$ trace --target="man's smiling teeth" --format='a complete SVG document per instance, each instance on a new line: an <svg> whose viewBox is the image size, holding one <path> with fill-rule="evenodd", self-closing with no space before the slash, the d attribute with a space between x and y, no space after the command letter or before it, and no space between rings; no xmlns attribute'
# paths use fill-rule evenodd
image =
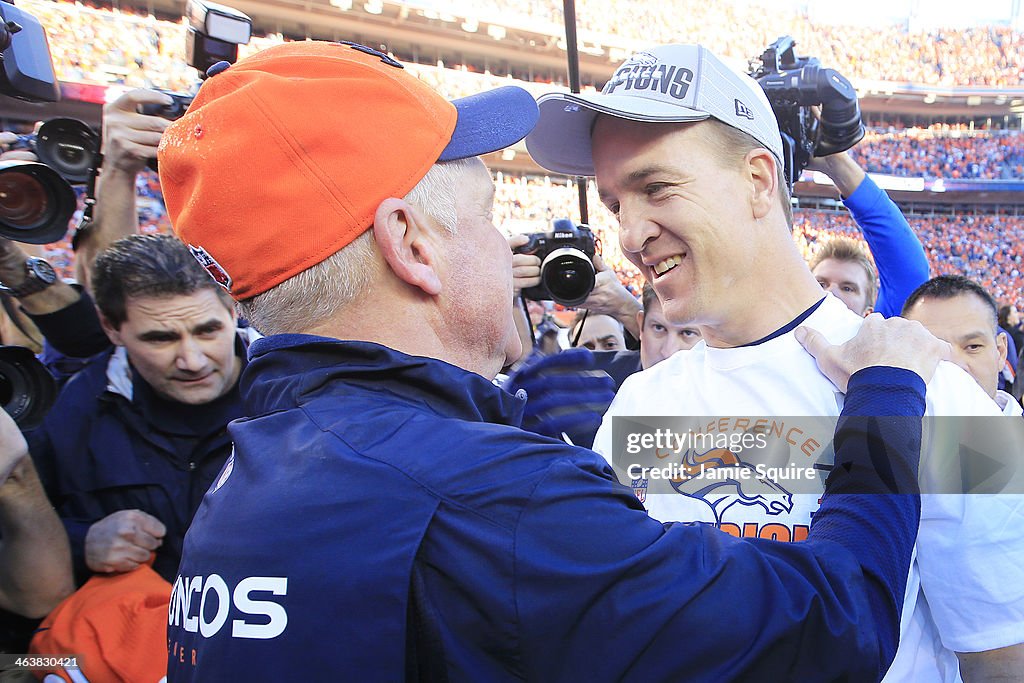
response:
<svg viewBox="0 0 1024 683"><path fill-rule="evenodd" d="M654 271L657 276L661 276L676 266L681 265L684 255L675 255L664 260L658 263L654 266Z"/></svg>

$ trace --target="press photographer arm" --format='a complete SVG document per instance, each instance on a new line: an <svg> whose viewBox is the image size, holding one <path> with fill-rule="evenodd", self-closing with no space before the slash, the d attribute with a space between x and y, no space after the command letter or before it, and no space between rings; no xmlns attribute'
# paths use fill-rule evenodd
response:
<svg viewBox="0 0 1024 683"><path fill-rule="evenodd" d="M847 152L813 158L807 169L821 171L834 182L851 214L861 231L875 262L879 279L878 296L872 308L886 317L898 316L907 296L929 278L929 265L921 243L897 205L874 182Z"/></svg>
<svg viewBox="0 0 1024 683"><path fill-rule="evenodd" d="M3 478L0 484L0 607L33 618L45 616L65 597L74 590L69 543L63 526L46 497L24 439L11 417L0 409L0 474Z"/></svg>
<svg viewBox="0 0 1024 683"><path fill-rule="evenodd" d="M11 294L41 333L58 352L73 358L87 358L109 347L109 340L103 331L94 307L90 298L58 277L43 259L30 259L18 244L0 237L0 283L14 290ZM48 278L52 272L52 280L50 284L37 280L34 284L36 291L25 294L20 294L37 272Z"/></svg>
<svg viewBox="0 0 1024 683"><path fill-rule="evenodd" d="M616 272L607 266L600 254L595 254L593 261L596 271L594 288L588 298L581 306L595 315L599 314L608 315L618 320L635 339L640 339L640 329L637 315L643 308L641 302L623 286Z"/></svg>
<svg viewBox="0 0 1024 683"><path fill-rule="evenodd" d="M19 303L25 312L34 315L49 314L63 309L75 303L81 298L81 294L71 286L63 282L60 277L55 277L52 282L40 290L32 293L17 297ZM16 292L20 291L33 276L26 264L31 257L15 243L5 238L0 238L0 283ZM39 286L46 284L40 281Z"/></svg>
<svg viewBox="0 0 1024 683"><path fill-rule="evenodd" d="M98 183L94 218L85 240L79 246L77 255L90 265L98 254L115 241L137 231L138 225L135 182L137 174L145 168L150 160L155 160L160 139L170 121L162 117L139 113L139 107L147 104L168 105L172 100L168 94L154 90L136 89L105 105L103 115L102 171Z"/></svg>

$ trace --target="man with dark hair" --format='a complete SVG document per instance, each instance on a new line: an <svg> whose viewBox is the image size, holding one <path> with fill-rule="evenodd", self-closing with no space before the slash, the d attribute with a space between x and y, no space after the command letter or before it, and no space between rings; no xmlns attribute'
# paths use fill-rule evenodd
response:
<svg viewBox="0 0 1024 683"><path fill-rule="evenodd" d="M612 352L626 349L623 324L610 315L580 312L575 317L569 331L570 345L574 347L586 348L592 351L603 351Z"/></svg>
<svg viewBox="0 0 1024 683"><path fill-rule="evenodd" d="M1006 414L1020 416L1024 411L1012 395L998 388L998 379L1007 359L1007 335L1000 330L997 322L998 310L996 302L984 287L970 279L959 275L942 275L927 281L910 294L903 307L902 316L920 322L938 338L950 343L952 350L952 360L969 373Z"/></svg>
<svg viewBox="0 0 1024 683"><path fill-rule="evenodd" d="M91 572L119 572L134 569L156 552L154 570L171 579L179 561L182 539L201 498L231 450L225 426L242 413L236 384L245 361L245 342L237 330L236 315L228 297L179 241L170 235L133 235L117 242L99 256L93 270L93 285L102 325L114 347L93 360L67 383L42 427L30 436L30 448L48 491L68 531L78 578L83 579Z"/></svg>

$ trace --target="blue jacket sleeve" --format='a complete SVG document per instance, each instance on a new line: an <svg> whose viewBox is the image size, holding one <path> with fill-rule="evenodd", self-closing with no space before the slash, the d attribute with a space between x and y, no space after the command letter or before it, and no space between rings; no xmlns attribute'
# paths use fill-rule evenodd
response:
<svg viewBox="0 0 1024 683"><path fill-rule="evenodd" d="M923 247L900 210L884 191L878 187L870 177L866 177L857 189L843 201L861 230L875 261L879 273L880 287L874 310L886 317L898 316L908 295L929 278L929 266Z"/></svg>
<svg viewBox="0 0 1024 683"><path fill-rule="evenodd" d="M852 462L831 476L828 490L807 540L796 543L736 538L701 524L662 524L648 517L631 492L611 479L607 466L598 458L566 458L551 467L521 516L515 533L515 608L518 615L526 680L638 680L651 681L796 680L879 680L886 671L896 650L900 609L919 515L919 499L911 495L887 495L892 484L861 465L865 458L882 458L870 424L853 424L843 440L839 463ZM924 387L918 376L898 377L896 372L880 379L891 393L894 381L919 399L904 401L918 416L902 428L917 426L915 431L894 443L895 472L915 472L920 445ZM877 389L851 380L851 395ZM877 402L854 400L853 409L873 410ZM863 498L873 499L870 512L859 512Z"/></svg>
<svg viewBox="0 0 1024 683"><path fill-rule="evenodd" d="M112 345L102 327L92 299L84 290L80 290L80 299L60 310L47 314L36 315L28 314L50 344L63 355L74 358L87 358L109 349Z"/></svg>

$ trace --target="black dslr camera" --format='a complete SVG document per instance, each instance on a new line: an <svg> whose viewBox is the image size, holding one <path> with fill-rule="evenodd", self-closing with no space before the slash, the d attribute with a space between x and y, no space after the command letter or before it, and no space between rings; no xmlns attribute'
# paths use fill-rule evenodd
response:
<svg viewBox="0 0 1024 683"><path fill-rule="evenodd" d="M540 285L522 290L522 297L534 300L552 300L568 307L577 306L586 300L594 287L596 274L592 261L596 252L596 240L588 225L576 225L568 219L555 219L550 232L530 234L528 243L515 249L515 253L520 253L536 255L542 260Z"/></svg>
<svg viewBox="0 0 1024 683"><path fill-rule="evenodd" d="M157 103L149 103L141 105L139 109L141 114L153 116L159 116L172 121L179 119L183 116L194 99L193 95L160 90L172 98L172 102L166 105ZM153 171L158 172L158 161L155 157L147 161L147 167Z"/></svg>
<svg viewBox="0 0 1024 683"><path fill-rule="evenodd" d="M70 118L52 118L41 125L37 133L21 136L9 149L28 149L34 152L41 162L54 169L70 184L77 185L85 184L97 160L96 156L100 149L100 135L87 124L79 120Z"/></svg>
<svg viewBox="0 0 1024 683"><path fill-rule="evenodd" d="M157 89L172 97L172 103L166 105L157 103L142 104L140 108L140 113L153 116L159 116L172 121L176 120L184 115L194 98L192 95L161 90Z"/></svg>
<svg viewBox="0 0 1024 683"><path fill-rule="evenodd" d="M75 195L67 181L45 163L13 160L0 162L0 236L23 242L40 244L55 241L63 236L75 207ZM59 89L53 70L46 34L36 17L0 0L0 94L32 102L54 102L59 100ZM38 426L56 398L57 388L55 380L28 348L0 345L0 407L11 415L23 431Z"/></svg>
<svg viewBox="0 0 1024 683"><path fill-rule="evenodd" d="M861 140L865 133L855 89L846 78L833 69L821 68L819 59L807 57L797 57L794 50L795 42L791 36L783 36L770 45L761 56L759 62L754 60L750 73L760 84L770 103L777 118L783 143L787 177L790 188L813 157L834 154L851 148ZM821 105L820 121L809 111L811 105Z"/></svg>
<svg viewBox="0 0 1024 683"><path fill-rule="evenodd" d="M28 348L16 346L0 346L0 408L9 413L21 430L34 429L40 425L55 401L58 393L57 383L49 371L33 354Z"/></svg>

